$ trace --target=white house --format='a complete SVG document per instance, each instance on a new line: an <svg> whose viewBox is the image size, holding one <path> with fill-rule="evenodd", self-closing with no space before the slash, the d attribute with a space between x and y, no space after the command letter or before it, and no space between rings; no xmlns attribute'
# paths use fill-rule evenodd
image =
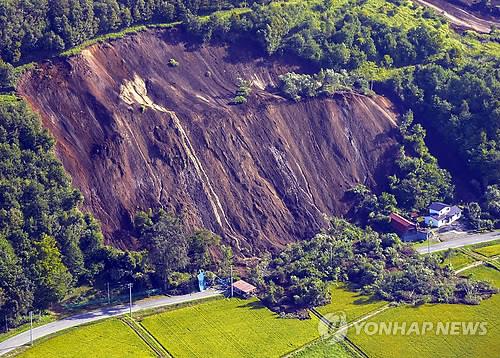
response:
<svg viewBox="0 0 500 358"><path fill-rule="evenodd" d="M462 213L460 209L456 206L451 206L443 203L437 202L433 202L429 207L429 215L425 216L425 222L428 226L435 227L439 227L450 224L454 222L460 218Z"/></svg>

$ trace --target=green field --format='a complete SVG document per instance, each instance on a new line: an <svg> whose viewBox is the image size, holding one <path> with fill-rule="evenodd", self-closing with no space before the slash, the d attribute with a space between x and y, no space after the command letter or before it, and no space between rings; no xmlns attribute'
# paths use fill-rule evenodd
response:
<svg viewBox="0 0 500 358"><path fill-rule="evenodd" d="M353 328L349 332L349 338L370 357L390 358L403 357L473 357L477 358L484 357L496 357L500 351L500 327L498 320L500 313L500 293L476 306L464 305L438 304L427 304L417 307L405 306L389 309L366 322L407 322L407 326L414 322L433 322L434 326L439 322L487 322L487 335L437 335L431 332L424 335L388 335L382 334L368 335L362 330L358 336ZM488 267L479 267L465 271L478 279L486 279L500 286L500 272Z"/></svg>
<svg viewBox="0 0 500 358"><path fill-rule="evenodd" d="M306 347L298 352L291 355L291 357L296 358L333 358L331 357L340 358L354 358L358 357L345 343L341 342L335 342L327 340L323 340L314 343Z"/></svg>
<svg viewBox="0 0 500 358"><path fill-rule="evenodd" d="M388 303L385 301L375 300L367 296L365 296L359 293L347 290L345 287L332 285L330 289L332 297L332 300L330 304L317 308L317 311L324 315L331 313L337 313L342 312L346 314L347 322L350 322Z"/></svg>
<svg viewBox="0 0 500 358"><path fill-rule="evenodd" d="M476 249L474 251L485 256L490 257L500 255L500 244L496 244L494 245L488 246Z"/></svg>
<svg viewBox="0 0 500 358"><path fill-rule="evenodd" d="M144 318L141 322L174 357L279 357L304 345L318 337L318 320L314 318L309 320L283 319L261 305L257 299L246 300L234 299L223 299L179 309Z"/></svg>
<svg viewBox="0 0 500 358"><path fill-rule="evenodd" d="M463 253L463 252L458 251L454 251L443 261L443 266L447 264L451 264L452 268L456 270L463 268L475 262L474 258Z"/></svg>
<svg viewBox="0 0 500 358"><path fill-rule="evenodd" d="M472 269L467 270L461 273L461 275L466 276L470 276L477 280L481 280L490 282L494 287L500 288L500 272L490 267L484 266L479 266Z"/></svg>
<svg viewBox="0 0 500 358"><path fill-rule="evenodd" d="M72 329L63 334L42 340L33 347L17 355L17 357L26 358L78 358L82 357L103 358L124 357L137 358L156 357L145 343L130 329L125 324L118 320L114 319L110 319L102 322Z"/></svg>

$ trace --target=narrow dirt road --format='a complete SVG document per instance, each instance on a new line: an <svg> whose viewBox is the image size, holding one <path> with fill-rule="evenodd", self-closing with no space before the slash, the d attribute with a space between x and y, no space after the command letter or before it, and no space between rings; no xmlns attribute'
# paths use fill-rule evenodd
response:
<svg viewBox="0 0 500 358"><path fill-rule="evenodd" d="M491 19L482 18L456 5L443 0L412 0L413 2L433 9L448 19L453 24L461 28L473 30L482 33L489 33L492 26L500 26L500 21L496 21Z"/></svg>
<svg viewBox="0 0 500 358"><path fill-rule="evenodd" d="M35 340L58 332L76 326L126 314L129 312L129 307L125 305L118 305L120 306L108 307L93 311L76 315L38 327L33 329L33 339ZM223 292L215 290L207 290L207 291L179 296L165 297L144 300L135 302L132 308L132 312L172 305L182 303L189 302L220 295ZM8 353L20 347L30 343L30 332L26 331L8 339L0 343L0 356Z"/></svg>

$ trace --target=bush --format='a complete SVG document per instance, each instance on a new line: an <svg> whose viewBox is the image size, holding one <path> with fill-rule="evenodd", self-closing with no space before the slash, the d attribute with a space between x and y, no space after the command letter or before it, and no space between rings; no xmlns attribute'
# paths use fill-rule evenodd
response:
<svg viewBox="0 0 500 358"><path fill-rule="evenodd" d="M354 74L350 74L344 70L337 72L331 69L322 70L315 75L299 74L293 72L282 75L279 78L280 82L279 87L282 93L288 98L297 101L304 97L310 98L322 95L331 95L339 92L356 90L364 94L371 94L367 80Z"/></svg>
<svg viewBox="0 0 500 358"><path fill-rule="evenodd" d="M232 103L237 105L239 104L243 104L247 102L247 98L243 96L239 95L240 96L235 96L232 101Z"/></svg>
<svg viewBox="0 0 500 358"><path fill-rule="evenodd" d="M194 285L194 279L192 275L188 273L180 272L174 272L169 275L168 280L168 284L169 290L176 294L183 294L188 293L193 291Z"/></svg>
<svg viewBox="0 0 500 358"><path fill-rule="evenodd" d="M172 67L177 67L179 66L179 62L173 58L171 58L168 63L169 66Z"/></svg>
<svg viewBox="0 0 500 358"><path fill-rule="evenodd" d="M252 82L248 80L245 80L241 78L238 78L238 88L236 91L235 96L233 99L231 103L234 104L243 104L247 102L247 98L251 93L252 89L251 88Z"/></svg>

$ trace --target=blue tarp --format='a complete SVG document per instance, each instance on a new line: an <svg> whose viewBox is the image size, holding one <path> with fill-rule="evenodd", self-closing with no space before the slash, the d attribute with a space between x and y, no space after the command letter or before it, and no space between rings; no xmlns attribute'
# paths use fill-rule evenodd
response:
<svg viewBox="0 0 500 358"><path fill-rule="evenodd" d="M198 276L197 274L198 279L199 287L200 292L202 292L206 290L206 286L205 275L203 270L200 270Z"/></svg>

